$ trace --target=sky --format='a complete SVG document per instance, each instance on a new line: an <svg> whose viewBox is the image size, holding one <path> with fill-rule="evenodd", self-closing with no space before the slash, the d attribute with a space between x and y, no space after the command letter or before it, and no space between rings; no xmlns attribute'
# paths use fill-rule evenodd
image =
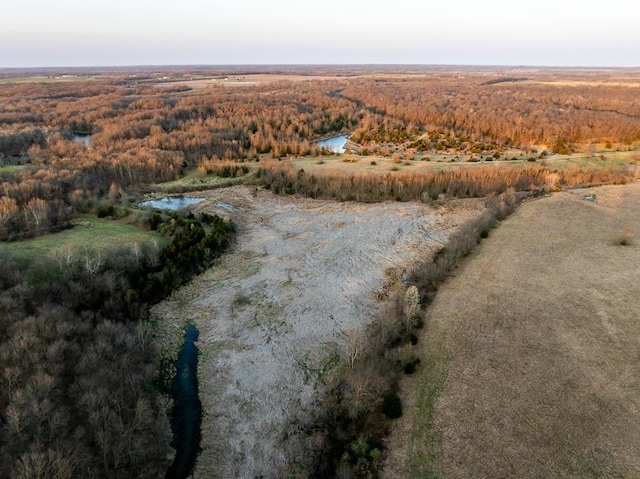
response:
<svg viewBox="0 0 640 479"><path fill-rule="evenodd" d="M475 0L390 0L325 0L321 1L286 0L0 0L0 68L21 67L155 65L286 64L426 64L473 65L605 66L640 67L640 0Z"/></svg>

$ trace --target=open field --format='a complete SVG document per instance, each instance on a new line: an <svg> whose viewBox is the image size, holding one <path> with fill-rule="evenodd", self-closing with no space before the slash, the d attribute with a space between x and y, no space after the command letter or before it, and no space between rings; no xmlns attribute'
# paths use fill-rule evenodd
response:
<svg viewBox="0 0 640 479"><path fill-rule="evenodd" d="M203 192L209 201L196 207L205 211L230 214L228 210L214 206L216 201L223 201L236 207L231 215L240 228L236 250L221 258L220 263L178 291L168 300L155 307L153 314L164 322L179 323L194 321L200 331L199 389L204 411L202 449L194 477L287 477L302 473L308 465L313 448L296 429L310 419L322 388L322 377L331 365L336 346L344 340L344 332L351 328L362 328L378 307L374 293L384 288L387 268L405 268L446 242L449 235L463 222L478 215L484 208L481 200L456 200L436 210L419 203L379 203L367 205L275 196L267 191L256 191L247 187L234 187Z"/></svg>
<svg viewBox="0 0 640 479"><path fill-rule="evenodd" d="M0 166L0 173L12 173L30 168L33 166L29 165L7 165L5 166Z"/></svg>
<svg viewBox="0 0 640 479"><path fill-rule="evenodd" d="M175 191L196 190L225 187L240 183L246 180L246 175L241 177L232 177L226 178L210 174L203 174L192 171L188 174L177 180L159 183L150 186L149 189L156 192L165 193Z"/></svg>
<svg viewBox="0 0 640 479"><path fill-rule="evenodd" d="M246 86L286 81L291 82L311 81L334 80L346 79L344 77L338 76L316 75L282 74L273 74L261 73L259 74L232 75L222 78L214 78L187 80L182 80L156 83L160 87L173 87L180 86L195 89L209 88L215 85L234 86Z"/></svg>
<svg viewBox="0 0 640 479"><path fill-rule="evenodd" d="M74 249L90 248L95 249L106 249L112 247L131 244L137 242L152 241L159 238L159 235L153 232L142 231L134 226L117 221L91 217L86 217L79 220L77 226L71 229L34 238L13 242L4 242L0 244L8 249L13 255L15 260L27 267L34 259L50 255L59 248L69 246Z"/></svg>
<svg viewBox="0 0 640 479"><path fill-rule="evenodd" d="M95 80L95 77L89 76L77 76L74 75L70 76L43 76L21 77L10 77L0 78L0 84L15 83L55 83L78 82L90 81Z"/></svg>
<svg viewBox="0 0 640 479"><path fill-rule="evenodd" d="M490 161L482 160L474 162L465 161L468 155L429 155L430 161L423 161L420 156L416 160L395 162L391 158L375 156L343 155L312 157L303 157L283 161L290 161L295 169L304 169L308 173L327 171L350 173L359 173L366 172L384 174L394 171L409 172L438 171L454 167L471 168L483 165L498 168L508 165L546 165L561 169L573 165L581 166L612 167L638 163L640 159L640 151L630 151L626 152L610 152L594 154L555 155L531 162L525 159ZM527 154L519 157L524 159Z"/></svg>
<svg viewBox="0 0 640 479"><path fill-rule="evenodd" d="M423 361L418 374L403 384L407 401L405 412L391 438L391 456L385 472L388 478L500 478L523 477L531 478L640 477L640 361L639 284L640 184L567 191L523 205L512 217L506 220L442 288L427 312L427 327L422 341ZM595 193L595 202L584 198Z"/></svg>
<svg viewBox="0 0 640 479"><path fill-rule="evenodd" d="M623 87L636 88L640 87L640 82L636 81L603 81L595 80L591 81L571 80L557 80L553 81L535 80L527 80L526 83L553 86L564 86L583 87L587 86L592 87L606 86L615 87Z"/></svg>

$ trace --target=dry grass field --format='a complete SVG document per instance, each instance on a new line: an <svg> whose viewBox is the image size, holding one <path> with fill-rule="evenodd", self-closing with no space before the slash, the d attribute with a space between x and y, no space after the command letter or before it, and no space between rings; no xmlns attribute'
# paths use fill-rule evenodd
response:
<svg viewBox="0 0 640 479"><path fill-rule="evenodd" d="M158 82L156 86L165 87L188 87L194 89L208 88L215 85L234 86L247 86L286 81L292 82L311 81L334 80L343 80L346 78L341 76L281 74L277 74L261 73L259 74L229 75L228 77L185 80L166 82Z"/></svg>
<svg viewBox="0 0 640 479"><path fill-rule="evenodd" d="M407 399L405 416L397 424L385 476L391 478L587 478L640 477L640 184L564 192L526 204L509 219L505 221L441 289L428 311L421 371L403 385ZM584 198L595 193L595 202Z"/></svg>
<svg viewBox="0 0 640 479"><path fill-rule="evenodd" d="M392 172L417 173L447 170L454 168L476 168L480 167L507 168L517 165L524 168L534 166L546 166L550 168L563 169L574 166L588 166L606 168L638 164L640 160L640 153L636 151L620 151L564 155L554 154L544 159L533 162L527 161L527 158L537 156L533 154L527 155L523 152L515 150L504 156L518 158L513 160L488 161L484 158L471 162L467 161L470 155L457 155L451 154L429 155L429 161L424 161L421 156L414 160L394 162L392 158L376 156L361 156L352 154L318 157L300 157L289 160L284 160L283 164L290 163L295 169L304 169L307 173L329 172L350 174L369 173L384 175Z"/></svg>

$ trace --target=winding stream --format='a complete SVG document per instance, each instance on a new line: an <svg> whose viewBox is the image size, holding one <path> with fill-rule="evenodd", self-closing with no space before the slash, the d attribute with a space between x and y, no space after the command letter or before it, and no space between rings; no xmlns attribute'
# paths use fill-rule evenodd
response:
<svg viewBox="0 0 640 479"><path fill-rule="evenodd" d="M197 367L198 361L198 350L195 344L198 338L198 331L194 324L189 324L186 329L184 346L176 362L176 376L170 389L170 393L174 401L171 417L171 424L174 436L171 446L177 451L174 462L166 473L166 479L186 479L192 471L197 456L200 450L200 441L201 437L200 426L202 414L202 408L198 393Z"/></svg>

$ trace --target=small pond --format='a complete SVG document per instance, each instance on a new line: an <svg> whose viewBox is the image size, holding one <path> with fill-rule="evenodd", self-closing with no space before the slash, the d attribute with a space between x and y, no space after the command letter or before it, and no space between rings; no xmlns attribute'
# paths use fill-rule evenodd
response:
<svg viewBox="0 0 640 479"><path fill-rule="evenodd" d="M91 135L89 134L76 134L74 133L72 137L73 141L85 144L87 147L91 146Z"/></svg>
<svg viewBox="0 0 640 479"><path fill-rule="evenodd" d="M345 153L345 146L347 142L348 135L340 135L323 140L316 143L319 148L326 148L326 149L336 153Z"/></svg>
<svg viewBox="0 0 640 479"><path fill-rule="evenodd" d="M158 199L145 201L138 203L138 206L143 207L150 207L158 209L162 209L176 211L191 205L197 204L205 200L204 198L190 197L181 196L181 195L179 196L169 196Z"/></svg>

